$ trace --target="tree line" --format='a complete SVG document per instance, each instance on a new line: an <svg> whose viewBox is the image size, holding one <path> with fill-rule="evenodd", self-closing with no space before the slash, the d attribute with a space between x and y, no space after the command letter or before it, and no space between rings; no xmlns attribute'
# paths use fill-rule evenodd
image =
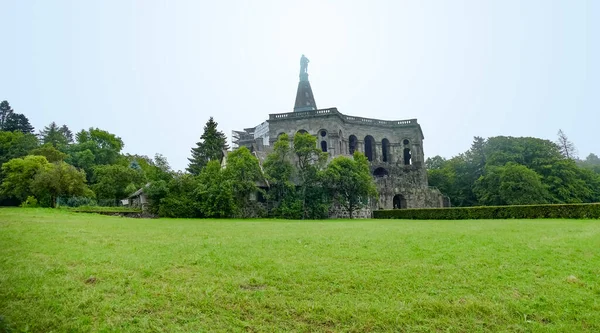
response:
<svg viewBox="0 0 600 333"><path fill-rule="evenodd" d="M600 160L597 155L591 154L583 160L578 159L575 146L560 129L557 142L531 137L512 137L500 136L488 138L475 137L470 149L463 153L449 159L438 156L426 159L429 184L438 188L441 192L450 197L452 205L457 206L513 205L567 203L587 203L600 201Z"/></svg>
<svg viewBox="0 0 600 333"><path fill-rule="evenodd" d="M157 154L152 159L146 156L121 153L125 143L118 136L98 128L91 128L74 133L65 125L59 125L53 122L34 135L34 129L24 115L15 113L5 100L0 105L0 205L45 206L118 205L120 200L141 189L148 195L151 213L167 217L238 217L267 216L287 218L326 218L333 203L338 204L351 213L368 204L370 199L376 196L375 186L369 172L368 160L358 153L352 158L340 157L327 164L327 155L316 148L316 139L308 134L298 134L292 138L281 136L275 144L274 150L260 164L257 156L244 147L229 152L224 133L217 129L217 124L211 116L197 144L192 148L186 172L173 171L164 156Z"/></svg>

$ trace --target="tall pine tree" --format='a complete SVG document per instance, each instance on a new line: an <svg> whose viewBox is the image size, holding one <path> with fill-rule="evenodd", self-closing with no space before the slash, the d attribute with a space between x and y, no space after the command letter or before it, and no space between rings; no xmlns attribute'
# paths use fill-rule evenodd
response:
<svg viewBox="0 0 600 333"><path fill-rule="evenodd" d="M55 147L66 145L72 142L72 134L70 130L64 125L60 128L54 121L47 126L44 127L44 129L40 130L39 136L42 143L45 144L50 144ZM67 132L65 132L65 128Z"/></svg>
<svg viewBox="0 0 600 333"><path fill-rule="evenodd" d="M4 130L4 127L7 120L13 112L13 111L11 107L8 102L9 101L3 100L5 101L0 102L0 129Z"/></svg>
<svg viewBox="0 0 600 333"><path fill-rule="evenodd" d="M187 171L194 175L198 175L208 162L215 160L221 162L223 158L223 150L229 149L226 136L223 132L217 130L217 124L211 116L210 118L204 127L204 131L200 138L200 142L197 142L195 147L191 149L192 158L187 158L190 162L188 166Z"/></svg>
<svg viewBox="0 0 600 333"><path fill-rule="evenodd" d="M10 106L7 100L0 102L0 130L12 132L13 131L19 131L25 134L30 134L34 132L34 127L30 124L29 120L24 114L14 113L14 110Z"/></svg>

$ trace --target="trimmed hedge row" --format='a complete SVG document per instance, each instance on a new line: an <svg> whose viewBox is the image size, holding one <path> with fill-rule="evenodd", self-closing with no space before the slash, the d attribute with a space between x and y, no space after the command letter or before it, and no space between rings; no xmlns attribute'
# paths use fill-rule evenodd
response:
<svg viewBox="0 0 600 333"><path fill-rule="evenodd" d="M448 208L403 209L387 210L379 210L373 211L374 218L383 219L414 219L425 220L429 219L444 220L485 219L532 219L547 218L596 219L600 218L600 203L595 203L591 204L569 204L502 206L491 206Z"/></svg>

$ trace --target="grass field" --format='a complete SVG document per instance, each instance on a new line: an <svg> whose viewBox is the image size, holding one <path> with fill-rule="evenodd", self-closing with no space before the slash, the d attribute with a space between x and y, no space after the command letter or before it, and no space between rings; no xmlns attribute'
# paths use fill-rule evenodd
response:
<svg viewBox="0 0 600 333"><path fill-rule="evenodd" d="M355 332L404 331L410 332L537 331L548 332L600 331L600 220L488 220L466 221L340 220L321 221L132 219L45 209L3 208L0 212L0 329L18 332L156 331L165 332L241 331L260 332L292 331L311 332L351 331Z"/></svg>

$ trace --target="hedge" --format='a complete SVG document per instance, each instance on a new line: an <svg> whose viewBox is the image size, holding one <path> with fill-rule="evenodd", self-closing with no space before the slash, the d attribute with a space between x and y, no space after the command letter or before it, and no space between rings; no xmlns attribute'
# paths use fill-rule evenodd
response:
<svg viewBox="0 0 600 333"><path fill-rule="evenodd" d="M425 220L429 219L444 220L485 219L528 219L551 218L590 219L596 219L600 218L600 203L595 203L591 204L568 204L496 206L467 207L451 208L398 209L392 210L377 210L373 212L374 218L383 219L416 219Z"/></svg>

